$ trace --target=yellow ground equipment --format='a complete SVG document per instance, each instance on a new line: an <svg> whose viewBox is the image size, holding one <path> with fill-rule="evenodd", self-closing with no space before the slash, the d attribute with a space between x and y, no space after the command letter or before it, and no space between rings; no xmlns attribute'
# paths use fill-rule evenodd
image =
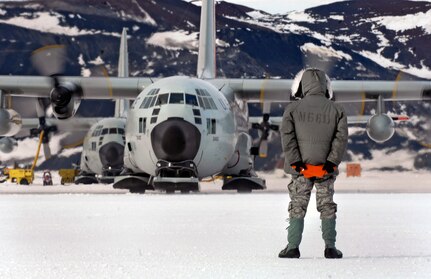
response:
<svg viewBox="0 0 431 279"><path fill-rule="evenodd" d="M22 168L9 169L9 180L12 182L16 182L17 184L24 185L28 185L32 183L33 183L34 177L34 169L37 163L38 157L39 157L40 149L42 142L44 131L42 130L39 137L39 141L38 145L37 152L32 165L31 168Z"/></svg>
<svg viewBox="0 0 431 279"><path fill-rule="evenodd" d="M75 179L79 172L79 170L75 169L60 169L59 172L59 174L61 178L61 184L63 185L67 183L74 183Z"/></svg>
<svg viewBox="0 0 431 279"><path fill-rule="evenodd" d="M32 169L10 169L9 172L9 178L11 182L16 182L17 184L24 185L28 185L32 183L33 183L34 177L34 173Z"/></svg>

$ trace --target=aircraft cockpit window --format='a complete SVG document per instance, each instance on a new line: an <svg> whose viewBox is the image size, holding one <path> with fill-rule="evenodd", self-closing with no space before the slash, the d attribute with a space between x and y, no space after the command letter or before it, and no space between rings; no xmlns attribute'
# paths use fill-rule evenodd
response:
<svg viewBox="0 0 431 279"><path fill-rule="evenodd" d="M196 89L196 91L199 97L200 96L204 96L209 97L211 96L207 90L205 89Z"/></svg>
<svg viewBox="0 0 431 279"><path fill-rule="evenodd" d="M109 134L117 134L117 128L110 128L109 130Z"/></svg>
<svg viewBox="0 0 431 279"><path fill-rule="evenodd" d="M182 93L171 93L170 96L169 103L172 104L184 104L184 94Z"/></svg>
<svg viewBox="0 0 431 279"><path fill-rule="evenodd" d="M220 98L219 101L222 106L224 110L228 110L227 109L226 105Z"/></svg>
<svg viewBox="0 0 431 279"><path fill-rule="evenodd" d="M198 96L199 106L203 108L204 108L204 104L201 96Z"/></svg>
<svg viewBox="0 0 431 279"><path fill-rule="evenodd" d="M196 89L196 94L197 92L199 102L201 107L202 107L206 110L217 110L217 107L214 101L208 91L204 89Z"/></svg>
<svg viewBox="0 0 431 279"><path fill-rule="evenodd" d="M204 109L211 109L210 104L208 100L208 98L202 98L203 100L204 105Z"/></svg>
<svg viewBox="0 0 431 279"><path fill-rule="evenodd" d="M118 128L118 132L120 135L124 135L125 134L125 130L122 128Z"/></svg>
<svg viewBox="0 0 431 279"><path fill-rule="evenodd" d="M198 104L197 99L195 95L187 94L185 96L186 100L186 104L194 106L198 106Z"/></svg>
<svg viewBox="0 0 431 279"><path fill-rule="evenodd" d="M138 104L141 99L141 97L138 97L133 103L131 107L131 109L134 109L137 104Z"/></svg>
<svg viewBox="0 0 431 279"><path fill-rule="evenodd" d="M151 102L149 106L149 108L151 108L155 105L157 98L157 96L154 96L151 101Z"/></svg>
<svg viewBox="0 0 431 279"><path fill-rule="evenodd" d="M169 96L169 94L160 94L158 97L156 104L157 105L162 105L167 104Z"/></svg>
<svg viewBox="0 0 431 279"><path fill-rule="evenodd" d="M96 127L92 134L92 137L96 137L100 135L101 131L101 130L103 127L104 126L100 126L100 125Z"/></svg>
<svg viewBox="0 0 431 279"><path fill-rule="evenodd" d="M160 90L161 89L153 89L148 93L148 97L149 96L157 95Z"/></svg>
<svg viewBox="0 0 431 279"><path fill-rule="evenodd" d="M101 135L103 135L108 134L109 130L108 128L104 128L102 131Z"/></svg>
<svg viewBox="0 0 431 279"><path fill-rule="evenodd" d="M145 97L140 107L140 109L147 108L148 108L151 102L152 98L153 97Z"/></svg>
<svg viewBox="0 0 431 279"><path fill-rule="evenodd" d="M217 107L213 99L212 98L208 98L208 99L210 103L211 109L216 110L217 110Z"/></svg>

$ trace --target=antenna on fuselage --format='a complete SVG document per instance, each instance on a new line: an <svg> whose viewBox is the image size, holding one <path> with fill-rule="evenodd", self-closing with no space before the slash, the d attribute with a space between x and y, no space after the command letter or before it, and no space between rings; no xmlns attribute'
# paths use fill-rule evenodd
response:
<svg viewBox="0 0 431 279"><path fill-rule="evenodd" d="M129 69L128 56L127 33L127 28L123 28L121 39L119 54L118 69L118 77L129 77ZM128 110L130 106L129 100L121 99L117 99L115 102L115 112L114 117L125 117Z"/></svg>
<svg viewBox="0 0 431 279"><path fill-rule="evenodd" d="M216 50L215 46L216 38L215 8L215 0L202 0L201 14L199 42L199 50L197 68L197 77L204 79L211 79L216 77Z"/></svg>

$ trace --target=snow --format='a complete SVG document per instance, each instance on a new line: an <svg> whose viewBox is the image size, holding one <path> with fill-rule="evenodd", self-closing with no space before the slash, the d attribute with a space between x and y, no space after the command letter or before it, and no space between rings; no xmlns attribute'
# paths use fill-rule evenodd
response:
<svg viewBox="0 0 431 279"><path fill-rule="evenodd" d="M182 30L172 31L154 33L148 40L147 43L153 45L165 48L171 50L177 50L181 49L196 50L198 49L198 32L189 32Z"/></svg>
<svg viewBox="0 0 431 279"><path fill-rule="evenodd" d="M2 161L15 160L20 160L27 159L28 161L32 160L36 154L39 138L26 138L21 140L17 140L17 147L12 152L7 154L0 152L1 159ZM69 135L68 132L60 135L55 135L50 138L49 145L52 154L56 154L61 157L68 157L72 155L82 151L82 147L75 148L71 149L62 149L61 141ZM43 163L45 159L42 146L41 148L37 166Z"/></svg>
<svg viewBox="0 0 431 279"><path fill-rule="evenodd" d="M369 51L362 51L358 53L383 67L388 68L390 68L398 70L423 78L427 79L431 79L431 68L428 67L422 63L420 68L411 65L407 66L401 64L397 62L395 62L377 53L373 53Z"/></svg>
<svg viewBox="0 0 431 279"><path fill-rule="evenodd" d="M371 51L362 51L358 53L365 57L386 68L390 68L399 69L404 68L404 65L401 64L390 60L379 54L370 52Z"/></svg>
<svg viewBox="0 0 431 279"><path fill-rule="evenodd" d="M77 36L88 35L101 34L109 36L121 37L119 33L113 33L91 30L80 29L76 27L60 26L60 18L63 18L63 16L57 13L49 12L36 12L32 18L23 15L3 20L1 18L0 23L8 24L32 30L40 31L40 32L56 34L70 36Z"/></svg>
<svg viewBox="0 0 431 279"><path fill-rule="evenodd" d="M287 209L289 200L286 188L287 178L273 178L268 181L269 185L277 184L279 191L247 194L243 195L210 190L202 194L184 195L147 194L143 195L127 194L120 190L109 190L109 186L93 186L106 188L97 194L59 194L52 188L72 189L77 186L38 187L52 195L41 194L33 191L34 186L19 187L27 194L5 194L3 189L16 186L0 186L0 245L3 257L0 263L0 278L7 278L256 278L427 278L431 271L431 222L428 215L431 209L429 193L404 194L339 192L334 195L338 206L337 233L337 247L345 253L342 260L328 260L323 258L324 243L321 239L319 215L316 210L314 193L309 205L299 260L279 259L277 254L286 244ZM375 172L376 176L351 179L348 185L365 188L370 184L380 185L381 189L399 181L400 174L394 176ZM404 181L420 181L425 183L430 191L429 173L419 178L405 175ZM348 179L341 177L335 184L338 191ZM217 188L211 183L207 183L206 188ZM405 188L418 186L411 182ZM79 186L90 190L92 186Z"/></svg>
<svg viewBox="0 0 431 279"><path fill-rule="evenodd" d="M332 47L318 46L312 43L307 43L300 47L300 48L303 53L309 52L318 56L322 58L335 57L333 58L344 59L350 61L353 59L350 55L343 52L334 50Z"/></svg>
<svg viewBox="0 0 431 279"><path fill-rule="evenodd" d="M422 12L415 14L411 14L400 16L386 16L378 17L371 19L384 26L388 29L395 31L400 32L417 28L422 28L427 34L431 34L431 23L430 19L431 15L431 9L426 12L427 13Z"/></svg>
<svg viewBox="0 0 431 279"><path fill-rule="evenodd" d="M132 4L133 2L139 10L143 15L144 17L143 22L149 24L153 26L157 26L157 24L155 20L150 16L148 12L146 12L136 0L132 0Z"/></svg>
<svg viewBox="0 0 431 279"><path fill-rule="evenodd" d="M255 11L248 12L247 15L251 17L252 18L257 19L264 18L268 17L268 15L264 13L263 13L260 11L255 10Z"/></svg>
<svg viewBox="0 0 431 279"><path fill-rule="evenodd" d="M307 27L300 26L296 24L295 24L290 23L283 26L283 30L290 31L291 33L302 34L300 33L310 32L310 29L306 28Z"/></svg>
<svg viewBox="0 0 431 279"><path fill-rule="evenodd" d="M101 57L99 56L93 60L92 60L87 63L91 64L96 65L101 65L105 63Z"/></svg>
<svg viewBox="0 0 431 279"><path fill-rule="evenodd" d="M339 35L335 37L337 40L345 42L352 44L353 44L352 39L352 37L345 35Z"/></svg>
<svg viewBox="0 0 431 279"><path fill-rule="evenodd" d="M340 21L344 21L344 16L342 15L331 15L328 17L334 20Z"/></svg>
<svg viewBox="0 0 431 279"><path fill-rule="evenodd" d="M294 11L287 14L286 15L287 19L288 19L294 22L303 22L314 23L317 21L307 13L303 11Z"/></svg>

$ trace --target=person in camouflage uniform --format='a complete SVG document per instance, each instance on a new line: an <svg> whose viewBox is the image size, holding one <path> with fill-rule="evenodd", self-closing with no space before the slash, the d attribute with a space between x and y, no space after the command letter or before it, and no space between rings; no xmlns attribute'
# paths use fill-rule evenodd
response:
<svg viewBox="0 0 431 279"><path fill-rule="evenodd" d="M324 257L329 258L341 258L343 253L335 248L336 234L336 218L337 204L333 202L334 184L338 171L337 167L340 163L346 150L348 135L347 118L343 108L332 101L332 91L329 78L323 71L316 69L306 69L298 74L292 85L292 95L299 100L289 104L285 110L280 130L282 138L282 144L285 155L285 172L292 175L292 179L288 186L290 198L289 211L288 246L279 253L280 258L300 258L299 246L301 242L304 225L304 221L312 189L316 187L317 210L319 211L322 224L322 237L325 242Z"/></svg>

